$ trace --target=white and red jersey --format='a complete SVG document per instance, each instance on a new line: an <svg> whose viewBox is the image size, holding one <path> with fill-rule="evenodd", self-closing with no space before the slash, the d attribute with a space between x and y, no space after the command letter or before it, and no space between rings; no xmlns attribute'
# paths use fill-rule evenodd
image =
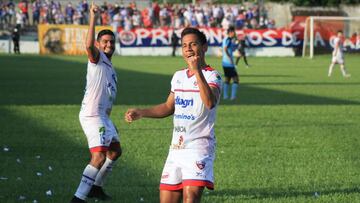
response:
<svg viewBox="0 0 360 203"><path fill-rule="evenodd" d="M84 97L82 103L80 114L82 116L105 116L110 114L114 100L115 100L117 91L117 85L116 87L117 80L116 73L113 67L111 62L104 53L100 51L99 60L97 64L88 61L87 69L86 84L85 92Z"/></svg>
<svg viewBox="0 0 360 203"><path fill-rule="evenodd" d="M196 149L203 150L210 153L214 152L216 141L214 131L214 126L216 115L216 111L218 104L211 109L207 109L201 99L199 89L195 75L190 75L189 69L185 69L176 72L173 77L171 83L171 90L174 94L175 104L175 108L173 120L174 125L172 141L170 148L173 149ZM222 80L220 74L214 69L208 66L202 70L202 72L209 86L219 88L219 94L222 87Z"/></svg>
<svg viewBox="0 0 360 203"><path fill-rule="evenodd" d="M333 56L339 57L343 57L343 43L344 43L343 39L342 39L339 37L335 37L334 40L334 45ZM337 51L336 49L337 46Z"/></svg>
<svg viewBox="0 0 360 203"><path fill-rule="evenodd" d="M335 37L334 42L334 49L332 55L332 63L344 64L344 59L343 46L344 40L339 37Z"/></svg>

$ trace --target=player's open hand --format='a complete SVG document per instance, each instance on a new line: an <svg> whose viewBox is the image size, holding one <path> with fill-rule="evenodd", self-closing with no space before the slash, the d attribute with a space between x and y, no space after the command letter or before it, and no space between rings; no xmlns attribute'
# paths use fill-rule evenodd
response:
<svg viewBox="0 0 360 203"><path fill-rule="evenodd" d="M133 121L140 119L142 116L139 109L128 109L126 113L125 112L125 116L124 118L126 122L131 123Z"/></svg>

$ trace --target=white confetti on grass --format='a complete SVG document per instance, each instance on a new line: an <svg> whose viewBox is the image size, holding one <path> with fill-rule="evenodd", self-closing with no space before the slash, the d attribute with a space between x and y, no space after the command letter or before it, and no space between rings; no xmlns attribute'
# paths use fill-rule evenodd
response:
<svg viewBox="0 0 360 203"><path fill-rule="evenodd" d="M18 158L16 160L17 163L21 164L21 160L22 159Z"/></svg>
<svg viewBox="0 0 360 203"><path fill-rule="evenodd" d="M52 196L53 194L52 190L48 190L47 192L46 190L46 195L48 196Z"/></svg>
<svg viewBox="0 0 360 203"><path fill-rule="evenodd" d="M141 196L140 201L143 202L144 200L143 196L142 198Z"/></svg>
<svg viewBox="0 0 360 203"><path fill-rule="evenodd" d="M36 158L39 159L42 157L39 155L37 155Z"/></svg>
<svg viewBox="0 0 360 203"><path fill-rule="evenodd" d="M40 172L37 172L36 174L37 176L41 176L44 175Z"/></svg>
<svg viewBox="0 0 360 203"><path fill-rule="evenodd" d="M10 151L10 148L8 147L3 147L3 151L6 152Z"/></svg>
<svg viewBox="0 0 360 203"><path fill-rule="evenodd" d="M17 177L16 180L18 181L22 181L22 178L21 177Z"/></svg>
<svg viewBox="0 0 360 203"><path fill-rule="evenodd" d="M0 180L8 180L8 178L6 177L2 177L4 176L0 177Z"/></svg>
<svg viewBox="0 0 360 203"><path fill-rule="evenodd" d="M50 166L48 166L48 170L51 171L54 169Z"/></svg>
<svg viewBox="0 0 360 203"><path fill-rule="evenodd" d="M25 196L21 195L20 195L18 199L20 201L25 200L27 198Z"/></svg>

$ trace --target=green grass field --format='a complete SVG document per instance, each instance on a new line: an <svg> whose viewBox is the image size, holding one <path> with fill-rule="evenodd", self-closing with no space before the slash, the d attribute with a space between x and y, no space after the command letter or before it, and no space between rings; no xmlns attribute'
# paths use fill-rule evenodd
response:
<svg viewBox="0 0 360 203"><path fill-rule="evenodd" d="M215 191L204 191L203 202L360 202L360 82L359 55L347 55L346 62L352 77L348 79L343 79L337 66L332 77L327 78L327 70L331 56L319 56L313 60L298 58L248 58L252 68L246 70L241 62L239 70L241 83L238 100L231 102L222 100L218 110L216 127L217 145L217 157L215 163ZM77 188L83 170L90 158L86 141L78 120L78 114L85 84L86 58L65 56L0 55L0 164L0 202L68 202ZM143 119L128 126L122 118L127 108L150 106L164 101L169 93L171 76L176 70L185 67L182 58L158 57L122 57L114 56L113 61L117 71L119 82L118 86L119 92L112 116L120 131L123 149L123 154L105 187L106 191L113 196L113 202L158 202L158 187L161 173L171 139L172 127L171 117L159 120ZM208 57L207 62L222 72L220 58ZM51 196L44 194L49 190L53 191ZM19 201L20 195L27 199Z"/></svg>

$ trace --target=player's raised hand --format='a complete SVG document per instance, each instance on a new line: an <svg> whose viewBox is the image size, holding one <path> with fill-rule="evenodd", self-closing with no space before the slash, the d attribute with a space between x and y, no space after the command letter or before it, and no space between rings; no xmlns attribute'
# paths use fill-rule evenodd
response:
<svg viewBox="0 0 360 203"><path fill-rule="evenodd" d="M128 109L126 113L125 112L125 116L124 118L126 122L131 123L133 121L140 119L142 116L139 109Z"/></svg>
<svg viewBox="0 0 360 203"><path fill-rule="evenodd" d="M195 56L191 56L187 58L186 57L186 61L190 70L196 71L200 70L200 56L199 56L193 55Z"/></svg>
<svg viewBox="0 0 360 203"><path fill-rule="evenodd" d="M90 14L94 16L99 12L99 8L94 2L93 0L90 7Z"/></svg>

